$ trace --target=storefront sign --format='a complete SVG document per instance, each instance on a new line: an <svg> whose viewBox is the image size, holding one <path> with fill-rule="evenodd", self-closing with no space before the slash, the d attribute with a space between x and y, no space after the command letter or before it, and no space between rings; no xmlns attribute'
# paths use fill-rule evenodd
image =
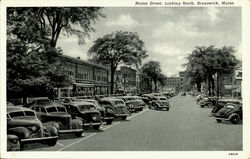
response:
<svg viewBox="0 0 250 159"><path fill-rule="evenodd" d="M235 73L235 79L242 79L242 70L236 70Z"/></svg>

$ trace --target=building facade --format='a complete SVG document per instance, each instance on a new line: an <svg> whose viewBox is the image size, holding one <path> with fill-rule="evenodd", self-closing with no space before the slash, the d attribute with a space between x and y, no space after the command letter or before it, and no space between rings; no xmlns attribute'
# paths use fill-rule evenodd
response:
<svg viewBox="0 0 250 159"><path fill-rule="evenodd" d="M114 92L117 93L135 93L137 92L138 82L139 78L137 77L137 73L135 69L133 69L130 67L124 66L122 66L121 65L120 70L116 70L114 77L115 84L114 85Z"/></svg>
<svg viewBox="0 0 250 159"><path fill-rule="evenodd" d="M165 89L168 91L174 91L179 92L180 91L181 83L181 78L179 77L169 77L167 78L166 79L166 84Z"/></svg>
<svg viewBox="0 0 250 159"><path fill-rule="evenodd" d="M68 75L72 78L73 82L72 84L67 86L63 88L56 88L56 93L58 97L73 96L84 96L88 95L105 94L109 94L110 90L109 75L109 69L106 67L89 62L82 60L79 58L75 58L68 56L64 55L60 55L59 59L63 65L64 64L67 70Z"/></svg>

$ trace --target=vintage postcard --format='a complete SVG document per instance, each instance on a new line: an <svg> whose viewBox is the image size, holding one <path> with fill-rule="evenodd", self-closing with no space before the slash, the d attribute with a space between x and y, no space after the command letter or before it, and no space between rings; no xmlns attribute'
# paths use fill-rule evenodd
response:
<svg viewBox="0 0 250 159"><path fill-rule="evenodd" d="M249 14L250 4L248 0L237 1L233 0L193 0L189 1L181 0L139 0L118 1L104 0L45 1L1 0L1 6L1 132L1 158L127 158L217 158L235 158L246 159L250 158L249 119L249 60L248 50L249 22L247 18Z"/></svg>

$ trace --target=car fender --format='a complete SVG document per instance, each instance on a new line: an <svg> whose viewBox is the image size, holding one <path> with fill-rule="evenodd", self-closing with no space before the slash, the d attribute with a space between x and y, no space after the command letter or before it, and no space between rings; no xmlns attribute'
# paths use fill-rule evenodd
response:
<svg viewBox="0 0 250 159"><path fill-rule="evenodd" d="M45 124L43 125L44 129L44 133L48 133L49 136L58 136L58 132L59 134L58 130L54 125L50 124Z"/></svg>
<svg viewBox="0 0 250 159"><path fill-rule="evenodd" d="M72 122L72 128L75 129L79 129L83 128L83 120L80 118L75 118L77 119L73 119Z"/></svg>
<svg viewBox="0 0 250 159"><path fill-rule="evenodd" d="M22 127L16 127L12 128L9 128L8 130L8 134L12 134L15 135L20 139L26 139L30 138L31 132L28 128Z"/></svg>
<svg viewBox="0 0 250 159"><path fill-rule="evenodd" d="M240 118L240 115L237 113L231 113L233 114L229 115L228 120L231 120L232 117L237 116Z"/></svg>

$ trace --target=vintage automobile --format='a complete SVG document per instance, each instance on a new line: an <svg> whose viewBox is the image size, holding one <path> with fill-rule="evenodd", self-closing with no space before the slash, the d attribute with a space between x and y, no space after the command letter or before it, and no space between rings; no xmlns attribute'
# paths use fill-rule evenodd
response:
<svg viewBox="0 0 250 159"><path fill-rule="evenodd" d="M141 111L146 107L146 105L142 100L140 97L136 96L122 96L118 98L124 100L125 103L127 107L130 112Z"/></svg>
<svg viewBox="0 0 250 159"><path fill-rule="evenodd" d="M114 98L102 98L100 102L100 106L105 108L108 109L112 110L114 113L116 118L120 117L124 120L126 120L127 116L131 114L130 113L127 108L124 101L120 99Z"/></svg>
<svg viewBox="0 0 250 159"><path fill-rule="evenodd" d="M8 134L7 137L7 151L20 151L21 150L20 147L20 143L18 137L16 135L12 135Z"/></svg>
<svg viewBox="0 0 250 159"><path fill-rule="evenodd" d="M80 137L82 136L83 130L83 124L81 119L77 118L72 118L70 114L69 114L64 106L58 102L54 102L48 99L36 99L34 103L33 101L34 104L30 105L30 108L35 111L38 117L42 122L43 123L49 123L54 125L55 126L59 129L59 135L64 134L75 134L75 136Z"/></svg>
<svg viewBox="0 0 250 159"><path fill-rule="evenodd" d="M152 108L158 110L162 110L166 109L164 110L169 111L170 106L169 102L166 97L162 97L158 96L160 97L154 97L152 100L151 104L149 106L150 110Z"/></svg>
<svg viewBox="0 0 250 159"><path fill-rule="evenodd" d="M141 97L143 101L147 104L149 104L149 103L152 99L154 96L151 94L143 94Z"/></svg>
<svg viewBox="0 0 250 159"><path fill-rule="evenodd" d="M201 108L207 107L211 107L214 106L217 100L217 97L203 97L205 98L201 98L203 99L199 101L198 104L198 106L199 104Z"/></svg>
<svg viewBox="0 0 250 159"><path fill-rule="evenodd" d="M113 119L114 121L115 116L114 112L112 110L108 109L105 108L100 106L98 101L93 99L86 99L82 100L85 102L89 102L94 104L95 105L97 110L101 113L102 121L105 121L107 125L108 124L112 124Z"/></svg>
<svg viewBox="0 0 250 159"><path fill-rule="evenodd" d="M242 104L242 100L229 98L223 98L218 100L217 100L214 107L211 112L211 116L210 114L211 117L214 113L216 113L221 109L223 108L225 104L229 103L238 104Z"/></svg>
<svg viewBox="0 0 250 159"><path fill-rule="evenodd" d="M42 124L40 120L37 118L36 113L32 110L28 108L21 107L15 106L11 106L7 107L7 134L12 135L16 135L14 136L9 136L8 140L10 141L9 144L12 144L6 146L12 150L14 149L9 147L14 144L12 143L18 143L19 141L20 147L21 151L22 150L25 143L33 143L35 142L44 143L50 146L52 146L56 144L58 137L58 131L56 127L54 125L50 124ZM16 136L18 139L18 141L16 141Z"/></svg>
<svg viewBox="0 0 250 159"><path fill-rule="evenodd" d="M66 106L68 112L70 113L73 118L78 118L82 119L83 124L84 128L91 127L93 127L93 129L98 130L102 124L102 121L101 114L96 108L95 104L88 102L81 101L79 102L73 102L66 104L65 103L65 108Z"/></svg>
<svg viewBox="0 0 250 159"><path fill-rule="evenodd" d="M186 92L181 92L180 95L182 97L186 96Z"/></svg>
<svg viewBox="0 0 250 159"><path fill-rule="evenodd" d="M227 103L225 106L216 113L213 114L213 115L216 119L217 122L220 122L224 120L225 121L229 121L234 124L238 124L242 118L242 104L239 104Z"/></svg>

